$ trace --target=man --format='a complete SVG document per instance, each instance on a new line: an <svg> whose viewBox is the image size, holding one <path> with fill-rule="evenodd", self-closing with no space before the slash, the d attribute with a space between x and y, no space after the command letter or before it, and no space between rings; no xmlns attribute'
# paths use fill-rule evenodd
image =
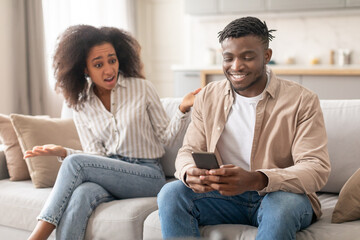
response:
<svg viewBox="0 0 360 240"><path fill-rule="evenodd" d="M219 34L219 40L223 53L223 70L227 80L209 83L196 97L193 109L192 120L185 135L183 147L179 151L176 161L176 171L175 176L181 180L166 184L158 195L159 212L163 238L188 237L200 237L199 225L232 224L245 224L258 227L257 239L295 239L296 232L309 226L313 220L321 216L320 205L315 193L325 185L330 171L330 166L327 148L327 140L322 113L318 99L315 94L296 83L278 78L266 65L271 59L272 51L269 47L269 41L273 39L272 30L268 30L265 22L253 17L246 17L235 20L226 26ZM197 168L190 152L215 152L221 167L217 169L207 170Z"/></svg>

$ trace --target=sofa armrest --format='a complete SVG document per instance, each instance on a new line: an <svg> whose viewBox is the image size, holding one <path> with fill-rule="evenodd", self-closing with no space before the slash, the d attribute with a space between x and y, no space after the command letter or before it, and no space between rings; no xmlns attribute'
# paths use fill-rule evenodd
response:
<svg viewBox="0 0 360 240"><path fill-rule="evenodd" d="M8 170L7 167L6 160L5 156L4 151L0 150L0 180L3 179L9 178Z"/></svg>

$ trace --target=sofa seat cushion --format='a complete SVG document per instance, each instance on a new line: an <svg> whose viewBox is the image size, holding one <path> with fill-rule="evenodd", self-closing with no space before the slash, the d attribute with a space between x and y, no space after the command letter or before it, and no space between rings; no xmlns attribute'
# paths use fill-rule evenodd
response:
<svg viewBox="0 0 360 240"><path fill-rule="evenodd" d="M143 225L144 221L149 214L157 209L156 197L140 198L117 200L99 205L95 210L90 217L86 233L85 239L142 239L143 231ZM37 223L36 219L52 189L46 188L36 189L30 180L14 182L8 179L0 180L0 225L27 231L32 231Z"/></svg>
<svg viewBox="0 0 360 240"><path fill-rule="evenodd" d="M114 240L119 239L119 240L126 239L141 240L143 233L143 224L148 215L157 209L156 197L149 197L147 198L138 198L117 200L99 205L92 214L89 220L85 238L89 240L96 239L110 239Z"/></svg>
<svg viewBox="0 0 360 240"><path fill-rule="evenodd" d="M51 192L51 188L43 189L35 189L31 181L30 180L24 181L16 181L16 182L5 179L0 181L0 225L17 228L25 230L32 231L37 223L36 219L41 210L41 209L44 204L46 199Z"/></svg>
<svg viewBox="0 0 360 240"><path fill-rule="evenodd" d="M308 240L325 239L329 240L348 239L354 239L354 236L357 236L360 231L360 220L358 221L348 222L340 224L331 224L331 218L334 207L338 199L338 195L334 194L319 194L319 198L322 205L322 210L323 214L320 220L316 222L306 229L297 233L296 235L296 239L301 240ZM255 239L257 231L256 227L244 225L229 224L227 225L223 225L205 226L200 229L202 236L207 237L215 235L217 236L221 235L224 239L233 240L240 240ZM157 239L161 239L161 228L157 210L148 216L144 223L144 240Z"/></svg>

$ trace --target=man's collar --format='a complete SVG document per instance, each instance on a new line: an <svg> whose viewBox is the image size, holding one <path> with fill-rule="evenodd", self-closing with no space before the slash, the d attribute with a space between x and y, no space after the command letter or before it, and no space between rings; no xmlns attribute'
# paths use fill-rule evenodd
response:
<svg viewBox="0 0 360 240"><path fill-rule="evenodd" d="M278 88L279 81L277 80L276 76L273 72L269 66L266 66L266 70L268 78L269 78L269 82L265 90L272 98L275 98L276 96L276 92Z"/></svg>

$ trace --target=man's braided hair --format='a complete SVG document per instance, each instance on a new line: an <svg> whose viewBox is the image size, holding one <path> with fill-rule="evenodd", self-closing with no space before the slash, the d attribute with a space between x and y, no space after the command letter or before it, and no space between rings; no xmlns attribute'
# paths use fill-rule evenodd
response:
<svg viewBox="0 0 360 240"><path fill-rule="evenodd" d="M255 17L244 17L235 20L229 23L223 30L218 33L219 42L221 43L227 38L237 38L252 35L258 37L263 43L266 50L269 46L269 42L275 37L271 33L277 30L268 30L266 23L261 21Z"/></svg>

